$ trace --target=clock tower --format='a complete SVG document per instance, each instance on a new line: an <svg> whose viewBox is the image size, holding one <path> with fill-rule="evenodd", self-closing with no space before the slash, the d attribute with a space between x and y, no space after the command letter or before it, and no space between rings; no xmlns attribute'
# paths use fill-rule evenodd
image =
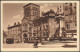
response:
<svg viewBox="0 0 80 52"><path fill-rule="evenodd" d="M27 18L29 19L27 20L35 20L39 18L40 16L40 6L32 3L30 3L24 6L24 17Z"/></svg>

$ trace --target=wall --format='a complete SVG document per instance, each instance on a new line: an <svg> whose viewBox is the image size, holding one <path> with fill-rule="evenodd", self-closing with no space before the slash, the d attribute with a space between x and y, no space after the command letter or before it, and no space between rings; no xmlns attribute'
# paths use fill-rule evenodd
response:
<svg viewBox="0 0 80 52"><path fill-rule="evenodd" d="M55 18L49 18L49 34L50 32L49 37L52 37L54 34L56 30L59 26L59 24L57 24L56 20L55 22Z"/></svg>

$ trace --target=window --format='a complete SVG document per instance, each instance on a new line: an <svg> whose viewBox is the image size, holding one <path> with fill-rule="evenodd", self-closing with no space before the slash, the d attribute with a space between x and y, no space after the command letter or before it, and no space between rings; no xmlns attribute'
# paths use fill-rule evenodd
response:
<svg viewBox="0 0 80 52"><path fill-rule="evenodd" d="M27 23L23 24L24 29L27 30L27 24L25 24Z"/></svg>
<svg viewBox="0 0 80 52"><path fill-rule="evenodd" d="M43 23L44 24L45 24L44 20Z"/></svg>
<svg viewBox="0 0 80 52"><path fill-rule="evenodd" d="M67 28L68 30L70 26L68 25L70 24L67 24Z"/></svg>
<svg viewBox="0 0 80 52"><path fill-rule="evenodd" d="M27 34L25 32L24 37L27 37Z"/></svg>
<svg viewBox="0 0 80 52"><path fill-rule="evenodd" d="M45 25L43 25L43 30L45 30Z"/></svg>
<svg viewBox="0 0 80 52"><path fill-rule="evenodd" d="M35 29L34 32L36 32Z"/></svg>
<svg viewBox="0 0 80 52"><path fill-rule="evenodd" d="M38 28L37 30L37 36L38 34Z"/></svg>
<svg viewBox="0 0 80 52"><path fill-rule="evenodd" d="M66 4L65 9L66 10L68 10L68 6Z"/></svg>
<svg viewBox="0 0 80 52"><path fill-rule="evenodd" d="M48 31L47 33L46 31L46 36L49 37Z"/></svg>
<svg viewBox="0 0 80 52"><path fill-rule="evenodd" d="M69 3L64 3L67 4Z"/></svg>
<svg viewBox="0 0 80 52"><path fill-rule="evenodd" d="M48 25L46 25L46 29L48 29Z"/></svg>
<svg viewBox="0 0 80 52"><path fill-rule="evenodd" d="M45 22L47 23L49 21L46 20Z"/></svg>
<svg viewBox="0 0 80 52"><path fill-rule="evenodd" d="M41 30L41 25L40 27L40 32Z"/></svg>
<svg viewBox="0 0 80 52"><path fill-rule="evenodd" d="M35 32L34 35L35 36L36 36Z"/></svg>
<svg viewBox="0 0 80 52"><path fill-rule="evenodd" d="M72 3L70 3L70 6L72 6Z"/></svg>
<svg viewBox="0 0 80 52"><path fill-rule="evenodd" d="M36 18L33 19L36 20Z"/></svg>
<svg viewBox="0 0 80 52"><path fill-rule="evenodd" d="M68 23L67 25L67 30L68 28Z"/></svg>
<svg viewBox="0 0 80 52"><path fill-rule="evenodd" d="M77 26L77 23L75 21L75 26Z"/></svg>
<svg viewBox="0 0 80 52"><path fill-rule="evenodd" d="M23 26L25 26L24 23Z"/></svg>
<svg viewBox="0 0 80 52"><path fill-rule="evenodd" d="M31 34L28 36L31 37Z"/></svg>
<svg viewBox="0 0 80 52"><path fill-rule="evenodd" d="M33 15L35 15L35 12L33 10Z"/></svg>
<svg viewBox="0 0 80 52"><path fill-rule="evenodd" d="M43 32L43 36L45 36L45 32Z"/></svg>
<svg viewBox="0 0 80 52"><path fill-rule="evenodd" d="M72 16L72 8L70 8L70 13Z"/></svg>
<svg viewBox="0 0 80 52"><path fill-rule="evenodd" d="M76 19L76 14L75 16L75 21Z"/></svg>
<svg viewBox="0 0 80 52"><path fill-rule="evenodd" d="M27 24L24 25L27 26Z"/></svg>

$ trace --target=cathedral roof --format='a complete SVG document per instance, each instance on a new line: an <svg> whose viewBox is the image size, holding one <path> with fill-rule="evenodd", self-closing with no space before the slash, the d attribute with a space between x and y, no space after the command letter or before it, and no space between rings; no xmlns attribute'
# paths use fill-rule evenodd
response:
<svg viewBox="0 0 80 52"><path fill-rule="evenodd" d="M33 3L30 3L24 6L25 7L31 5L35 5L40 7L40 6Z"/></svg>
<svg viewBox="0 0 80 52"><path fill-rule="evenodd" d="M24 21L22 20L26 19L29 20L27 19L29 18L25 17L21 20Z"/></svg>

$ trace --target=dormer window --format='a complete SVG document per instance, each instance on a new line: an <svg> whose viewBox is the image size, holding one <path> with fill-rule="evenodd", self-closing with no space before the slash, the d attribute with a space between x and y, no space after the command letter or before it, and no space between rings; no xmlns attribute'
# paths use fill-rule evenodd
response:
<svg viewBox="0 0 80 52"><path fill-rule="evenodd" d="M23 24L23 26L27 26L27 24Z"/></svg>
<svg viewBox="0 0 80 52"><path fill-rule="evenodd" d="M70 3L70 6L72 6L72 3Z"/></svg>

